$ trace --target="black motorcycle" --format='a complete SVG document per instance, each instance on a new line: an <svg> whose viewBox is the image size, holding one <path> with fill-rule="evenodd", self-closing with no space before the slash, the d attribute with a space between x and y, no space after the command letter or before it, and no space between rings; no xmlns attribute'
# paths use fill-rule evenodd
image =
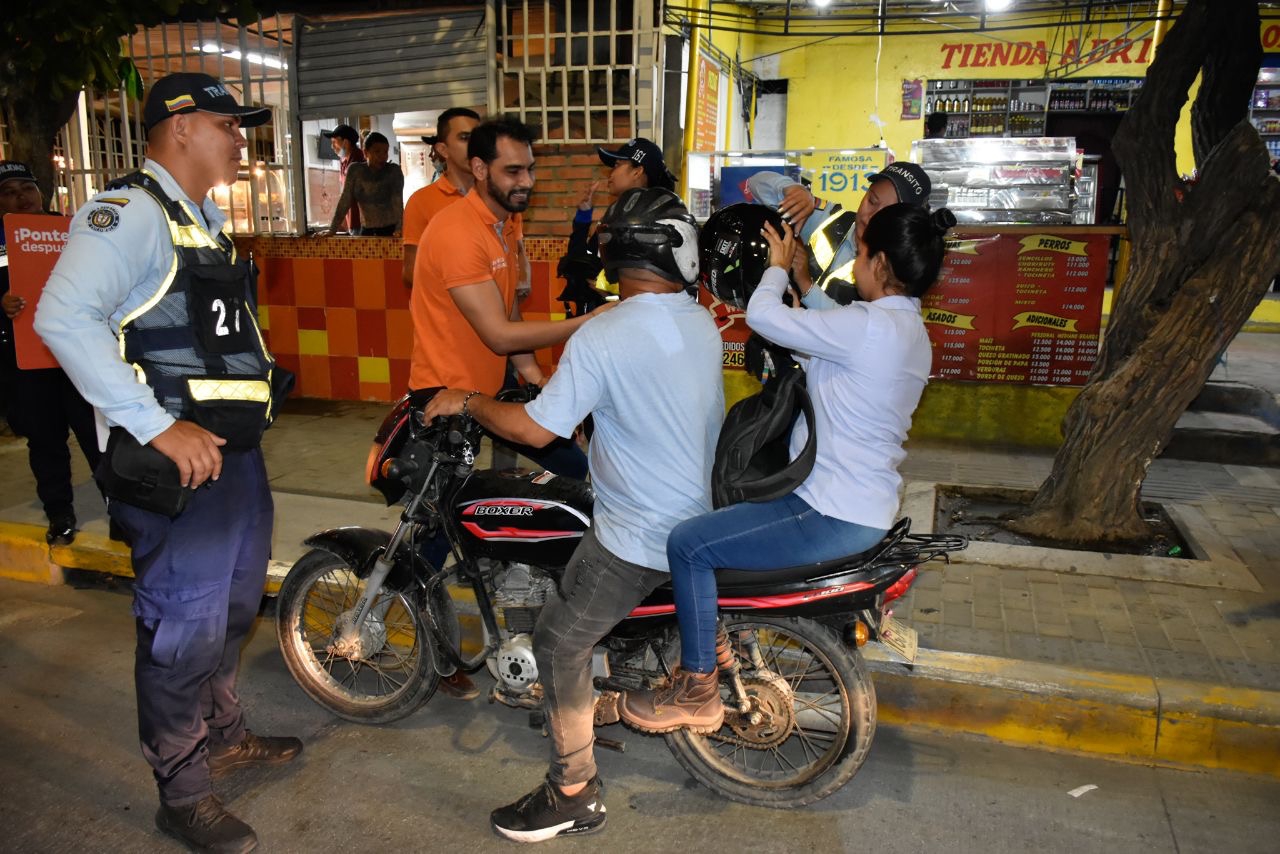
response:
<svg viewBox="0 0 1280 854"><path fill-rule="evenodd" d="M382 724L408 716L433 696L443 661L470 673L487 666L495 681L490 700L537 711L542 697L530 638L541 607L557 590L562 571L591 521L593 494L588 484L544 472L475 470L475 457L483 433L473 421L458 416L427 422L422 413L433 392L415 392L398 402L378 431L368 459L368 481L391 502L406 506L393 533L351 526L323 531L305 541L312 549L292 566L279 592L277 635L288 670L311 698L343 719ZM858 647L870 639L913 634L890 620L888 605L910 587L921 563L966 547L964 537L913 535L903 518L874 549L843 559L767 572L722 570L717 573L721 619L717 652L726 714L722 729L708 736L677 731L663 737L677 760L696 780L734 801L779 808L807 804L831 794L850 780L865 760L876 726L875 692ZM665 586L634 610L601 644L595 657L596 725L616 723L621 692L659 685L679 659L679 638L671 591ZM485 633L483 649L467 658L460 647L454 608L445 585L455 576L471 588ZM426 560L423 546L442 532L455 560L447 569ZM912 656L911 644L894 646Z"/></svg>

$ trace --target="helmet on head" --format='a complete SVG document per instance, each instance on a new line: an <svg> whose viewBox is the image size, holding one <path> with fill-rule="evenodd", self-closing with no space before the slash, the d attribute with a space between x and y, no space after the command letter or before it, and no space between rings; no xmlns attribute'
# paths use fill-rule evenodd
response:
<svg viewBox="0 0 1280 854"><path fill-rule="evenodd" d="M670 191L654 187L631 189L621 195L607 210L601 220L597 232L600 257L609 282L617 282L619 269L639 268L651 271L670 281L687 286L694 285L698 276L698 253L696 221L678 197Z"/></svg>
<svg viewBox="0 0 1280 854"><path fill-rule="evenodd" d="M767 221L781 234L785 225L777 211L763 205L740 203L725 207L713 214L702 227L700 238L703 283L712 294L723 302L743 308L769 265L769 246L760 232Z"/></svg>

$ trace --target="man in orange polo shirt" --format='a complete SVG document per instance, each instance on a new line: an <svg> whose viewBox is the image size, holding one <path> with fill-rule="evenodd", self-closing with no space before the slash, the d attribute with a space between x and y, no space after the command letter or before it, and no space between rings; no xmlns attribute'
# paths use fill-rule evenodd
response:
<svg viewBox="0 0 1280 854"><path fill-rule="evenodd" d="M422 236L423 251L417 253L411 302L414 336L410 388L444 387L474 389L493 396L503 385L507 355L521 375L539 375L533 351L565 341L588 316L559 321L522 321L516 291L521 272L522 211L527 208L534 181L533 130L517 121L505 118L490 120L473 128L468 147L470 167L475 180L474 191L433 217Z"/></svg>
<svg viewBox="0 0 1280 854"><path fill-rule="evenodd" d="M475 390L494 396L504 384L507 357L525 379L542 377L532 351L565 341L591 314L563 321L522 321L516 289L522 277L522 211L527 209L534 181L533 130L514 119L500 118L473 127L468 144L468 168L474 180L473 190L432 217L422 235L415 261L410 309L415 330L409 388L443 387ZM519 447L518 451L559 475L586 478L586 456L572 441L561 440L541 449ZM445 692L460 699L472 699L479 691L465 674L457 670L439 683ZM450 552L447 539L441 533L421 548L425 559L439 567ZM452 639L456 639L457 619L444 618Z"/></svg>
<svg viewBox="0 0 1280 854"><path fill-rule="evenodd" d="M402 228L404 245L402 279L405 287L412 287L416 257L423 232L433 217L442 210L460 199L470 190L474 183L467 154L467 148L471 132L481 119L473 110L462 108L450 108L441 113L437 122L437 134L431 142L433 151L445 164L444 173L434 182L414 192L405 205Z"/></svg>

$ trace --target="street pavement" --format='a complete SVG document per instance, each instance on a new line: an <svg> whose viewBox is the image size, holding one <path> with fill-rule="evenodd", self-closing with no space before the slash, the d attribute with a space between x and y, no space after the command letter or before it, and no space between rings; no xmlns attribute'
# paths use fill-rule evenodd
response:
<svg viewBox="0 0 1280 854"><path fill-rule="evenodd" d="M601 732L625 741L626 753L598 750L599 770L607 784L608 826L600 835L546 843L546 850L609 851L914 852L1181 852L1271 853L1280 834L1280 781L1226 772L1191 772L1110 762L881 725L865 766L845 789L808 808L779 811L734 804L691 782L657 738L643 737L614 725ZM282 666L269 618L263 618L245 649L240 684L251 727L262 734L296 734L307 744L301 758L286 767L242 771L216 786L229 808L255 826L264 853L515 851L488 830L488 812L532 789L546 771L546 741L522 711L439 696L404 721L377 728L338 721L303 695ZM0 850L36 854L90 851L126 854L180 850L154 828L155 791L137 745L132 687L133 627L127 590L103 585L49 587L0 579L0 809Z"/></svg>
<svg viewBox="0 0 1280 854"><path fill-rule="evenodd" d="M1136 566L1121 559L1080 557L1064 570L1031 553L982 552L977 545L953 564L929 563L894 615L919 630L923 661L912 672L873 646L866 647L880 692L882 718L1071 750L1099 750L1086 735L1102 711L1127 703L1131 713L1123 722L1132 739L1101 750L1134 760L1237 768L1280 777L1280 560L1280 468L1161 459L1152 464L1143 497L1174 508L1197 528L1198 560ZM363 470L371 437L388 409L384 404L296 400L268 434L264 445L278 514L273 557L283 569L304 553L303 537L325 527L354 523L390 529L396 516L364 482ZM931 493L933 483L1034 489L1051 470L1052 453L1017 448L910 442L902 471L909 493ZM26 537L40 548L44 524L20 442L0 436L0 540ZM83 531L71 550L55 550L55 560L92 569L121 565L125 551L107 541L104 510L81 459L76 461L77 505ZM1246 382L1280 394L1280 334L1242 334L1235 341L1213 379ZM56 676L77 679L91 657L54 663ZM925 675L965 689L929 694ZM1182 734L1198 732L1196 745L1164 752ZM913 513L917 529L928 529L930 512ZM279 670L279 656L268 645L259 652ZM126 629L118 644L127 655L131 633ZM128 619L124 596L117 605Z"/></svg>

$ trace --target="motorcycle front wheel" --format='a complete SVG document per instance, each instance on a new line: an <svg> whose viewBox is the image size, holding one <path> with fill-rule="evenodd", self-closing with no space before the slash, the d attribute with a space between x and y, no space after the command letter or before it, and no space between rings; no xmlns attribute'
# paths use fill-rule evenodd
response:
<svg viewBox="0 0 1280 854"><path fill-rule="evenodd" d="M867 756L876 725L876 695L865 664L857 650L845 645L831 629L806 618L779 618L732 613L722 618L741 672L751 710L745 713L735 708L726 679L721 682L721 694L726 704L725 725L715 734L699 735L678 731L666 735L667 745L681 766L699 782L731 800L758 806L785 808L806 805L833 794L855 775Z"/></svg>
<svg viewBox="0 0 1280 854"><path fill-rule="evenodd" d="M280 648L289 673L311 699L341 718L358 723L385 724L406 717L428 700L440 681L434 665L435 646L415 596L384 587L371 607L368 619L357 634L347 623L353 616L365 584L343 560L324 550L312 550L295 563L283 581L278 597L276 626ZM341 640L357 636L361 639L359 649L344 649Z"/></svg>

